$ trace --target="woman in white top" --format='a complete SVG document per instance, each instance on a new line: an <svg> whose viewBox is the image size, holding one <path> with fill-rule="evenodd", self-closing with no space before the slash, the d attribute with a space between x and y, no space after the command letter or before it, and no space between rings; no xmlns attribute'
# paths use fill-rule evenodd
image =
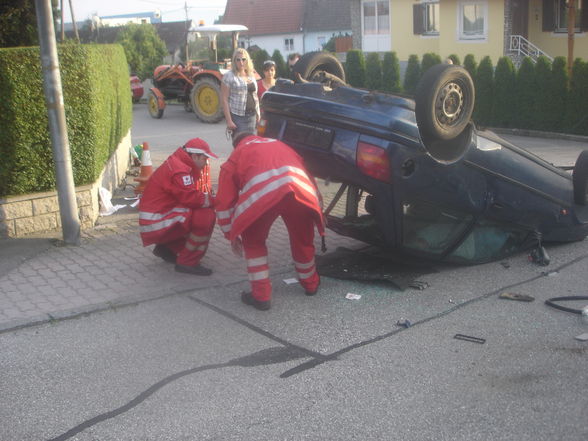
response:
<svg viewBox="0 0 588 441"><path fill-rule="evenodd" d="M233 52L231 71L227 72L223 77L221 87L221 96L224 114L227 126L227 129L231 131L233 135L239 132L244 132L255 133L257 124L260 117L259 102L257 94L257 84L254 75L254 69L248 52L242 48L238 48Z"/></svg>

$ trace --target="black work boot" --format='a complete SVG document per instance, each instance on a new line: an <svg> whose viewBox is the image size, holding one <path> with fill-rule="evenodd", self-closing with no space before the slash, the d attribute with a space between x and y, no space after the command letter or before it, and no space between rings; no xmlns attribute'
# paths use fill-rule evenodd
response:
<svg viewBox="0 0 588 441"><path fill-rule="evenodd" d="M152 251L154 255L162 259L166 262L171 263L176 263L176 259L177 257L175 253L167 247L165 245L157 244Z"/></svg>
<svg viewBox="0 0 588 441"><path fill-rule="evenodd" d="M241 301L246 304L254 307L259 310L269 310L271 306L271 300L264 301L260 301L253 298L252 293L243 291L241 294Z"/></svg>
<svg viewBox="0 0 588 441"><path fill-rule="evenodd" d="M177 272L195 275L202 276L207 276L211 275L213 271L201 265L189 266L179 264L175 264L175 271Z"/></svg>

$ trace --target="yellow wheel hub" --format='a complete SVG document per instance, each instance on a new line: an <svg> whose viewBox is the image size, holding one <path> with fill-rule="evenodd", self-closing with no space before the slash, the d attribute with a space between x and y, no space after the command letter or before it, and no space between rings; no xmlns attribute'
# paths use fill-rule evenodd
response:
<svg viewBox="0 0 588 441"><path fill-rule="evenodd" d="M198 107L201 111L203 113L207 115L213 115L217 112L219 105L219 98L216 90L208 86L204 86L199 90L197 99L198 103Z"/></svg>

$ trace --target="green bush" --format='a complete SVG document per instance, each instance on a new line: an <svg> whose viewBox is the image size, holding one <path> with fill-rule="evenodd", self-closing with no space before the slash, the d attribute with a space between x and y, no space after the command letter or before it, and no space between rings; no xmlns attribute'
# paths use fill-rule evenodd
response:
<svg viewBox="0 0 588 441"><path fill-rule="evenodd" d="M572 70L572 77L570 83L570 91L568 109L568 126L571 133L584 135L588 135L588 107L586 103L588 103L588 63L580 59L575 59Z"/></svg>
<svg viewBox="0 0 588 441"><path fill-rule="evenodd" d="M499 127L513 127L515 114L514 104L513 99L516 88L515 83L515 69L511 59L508 57L501 57L498 61L495 73L495 82L493 112L493 124Z"/></svg>
<svg viewBox="0 0 588 441"><path fill-rule="evenodd" d="M475 55L469 54L464 58L464 62L463 67L469 72L471 77L475 78L477 74L477 63L474 56Z"/></svg>
<svg viewBox="0 0 588 441"><path fill-rule="evenodd" d="M553 98L550 94L550 90L552 79L552 70L551 61L544 56L539 56L535 65L535 73L536 81L538 86L535 95L535 120L534 124L536 129L547 131L552 130L552 125L553 117L551 105L551 101Z"/></svg>
<svg viewBox="0 0 588 441"><path fill-rule="evenodd" d="M400 72L399 61L396 52L385 52L382 64L382 91L391 92L392 93L401 91L400 82Z"/></svg>
<svg viewBox="0 0 588 441"><path fill-rule="evenodd" d="M416 91L416 88L420 79L421 75L420 65L418 56L413 54L409 56L408 62L404 78L404 82L403 86L406 93L410 95L414 95Z"/></svg>
<svg viewBox="0 0 588 441"><path fill-rule="evenodd" d="M493 99L494 91L493 66L490 57L488 56L483 58L478 67L476 76L474 77L474 81L476 93L476 101L473 118L476 123L482 126L488 126L493 124Z"/></svg>
<svg viewBox="0 0 588 441"><path fill-rule="evenodd" d="M535 68L532 60L528 57L524 57L520 67L517 72L516 79L516 91L515 95L516 111L516 117L515 119L516 127L528 129L534 127L535 101L535 91L537 87L535 72Z"/></svg>
<svg viewBox="0 0 588 441"><path fill-rule="evenodd" d="M75 186L93 183L99 176L106 162L121 140L130 130L132 119L132 105L127 61L121 45L77 45L67 44L58 47L65 112ZM51 141L43 88L39 47L0 49L0 82L3 86L0 90L0 165L0 196L15 195L54 190L56 186Z"/></svg>
<svg viewBox="0 0 588 441"><path fill-rule="evenodd" d="M260 76L262 76L263 72L263 66L264 62L270 59L270 57L267 51L263 49L260 50L255 52L253 56L253 62L255 70L257 71Z"/></svg>
<svg viewBox="0 0 588 441"><path fill-rule="evenodd" d="M451 60L454 65L461 65L461 61L458 55L454 54L452 54L448 56L448 59Z"/></svg>
<svg viewBox="0 0 588 441"><path fill-rule="evenodd" d="M566 110L568 95L568 86L567 63L566 58L561 56L555 58L552 64L552 73L549 88L549 93L551 97L552 118L551 121L551 130L561 132L565 132L565 124Z"/></svg>
<svg viewBox="0 0 588 441"><path fill-rule="evenodd" d="M421 63L421 75L423 75L427 70L433 66L441 63L442 61L439 55L434 53L425 53L423 56Z"/></svg>
<svg viewBox="0 0 588 441"><path fill-rule="evenodd" d="M354 87L363 88L365 84L366 71L364 55L361 51L356 49L352 49L347 52L345 67L346 78L348 83L349 84Z"/></svg>
<svg viewBox="0 0 588 441"><path fill-rule="evenodd" d="M382 90L382 67L380 59L379 54L375 52L371 52L367 54L366 63L366 88L370 90Z"/></svg>
<svg viewBox="0 0 588 441"><path fill-rule="evenodd" d="M148 24L128 24L121 29L116 38L116 43L121 44L124 49L128 64L132 72L143 79L152 77L155 68L162 64L163 58L168 52L164 42L161 39L152 25Z"/></svg>
<svg viewBox="0 0 588 441"><path fill-rule="evenodd" d="M276 64L276 78L289 78L289 72L285 61L280 51L277 48L273 53L271 58Z"/></svg>

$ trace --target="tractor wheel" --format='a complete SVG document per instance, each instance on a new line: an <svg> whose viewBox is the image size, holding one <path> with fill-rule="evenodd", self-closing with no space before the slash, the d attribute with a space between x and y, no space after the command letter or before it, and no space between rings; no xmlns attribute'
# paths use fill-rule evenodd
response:
<svg viewBox="0 0 588 441"><path fill-rule="evenodd" d="M149 113L152 118L158 119L162 118L164 111L164 109L160 109L158 105L158 101L157 98L153 92L150 92L148 96L148 107Z"/></svg>
<svg viewBox="0 0 588 441"><path fill-rule="evenodd" d="M220 85L216 79L209 77L205 77L197 80L191 92L190 98L193 110L196 115L201 121L209 123L215 123L219 121L223 118L223 114L221 102Z"/></svg>

